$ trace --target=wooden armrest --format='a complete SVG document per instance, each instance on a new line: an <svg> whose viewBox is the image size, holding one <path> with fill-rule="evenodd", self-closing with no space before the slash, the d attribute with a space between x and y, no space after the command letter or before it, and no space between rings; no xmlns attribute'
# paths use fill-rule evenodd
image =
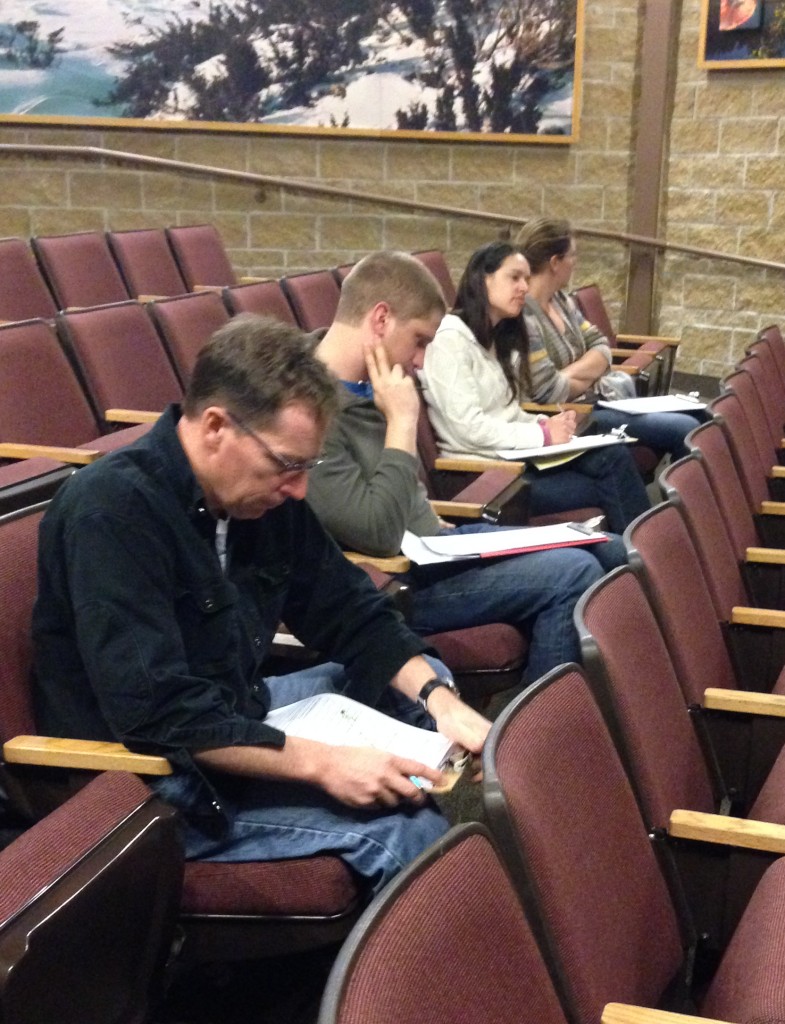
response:
<svg viewBox="0 0 785 1024"><path fill-rule="evenodd" d="M104 419L108 422L147 423L154 423L161 416L161 412L154 411L119 409L107 409L104 414Z"/></svg>
<svg viewBox="0 0 785 1024"><path fill-rule="evenodd" d="M611 356L617 359L626 359L630 358L632 354L632 350L628 349L611 348L610 350Z"/></svg>
<svg viewBox="0 0 785 1024"><path fill-rule="evenodd" d="M593 405L586 403L573 403L569 402L559 403L542 403L524 402L519 405L523 411L534 413L549 414L557 414L563 411L571 410L581 414L590 415L593 411Z"/></svg>
<svg viewBox="0 0 785 1024"><path fill-rule="evenodd" d="M613 368L616 370L619 370L626 373L631 376L637 376L640 372L639 367L635 366L626 366L618 364L615 364Z"/></svg>
<svg viewBox="0 0 785 1024"><path fill-rule="evenodd" d="M728 845L780 854L785 853L785 825L682 809L678 809L671 813L668 831L671 837Z"/></svg>
<svg viewBox="0 0 785 1024"><path fill-rule="evenodd" d="M766 515L782 516L785 515L785 502L769 501L762 501L760 507L760 513Z"/></svg>
<svg viewBox="0 0 785 1024"><path fill-rule="evenodd" d="M629 334L617 334L616 337L618 341L625 341L643 343L650 341L656 341L662 343L671 347L676 348L680 346L681 340L677 338L669 336L643 335Z"/></svg>
<svg viewBox="0 0 785 1024"><path fill-rule="evenodd" d="M495 459L478 456L458 456L454 457L442 456L434 459L434 469L439 470L481 473L489 469L507 469L514 475L519 475L524 472L525 464L518 461L510 461L503 459Z"/></svg>
<svg viewBox="0 0 785 1024"><path fill-rule="evenodd" d="M165 295L143 294L136 297L136 301L141 304L145 304L162 300L172 297Z"/></svg>
<svg viewBox="0 0 785 1024"><path fill-rule="evenodd" d="M344 551L344 556L350 561L355 564L366 563L376 568L388 573L399 573L408 571L411 565L410 559L403 555L398 555L386 557L381 557L373 556L353 551Z"/></svg>
<svg viewBox="0 0 785 1024"><path fill-rule="evenodd" d="M785 565L785 549L770 548L748 547L745 553L745 562L751 564L766 564Z"/></svg>
<svg viewBox="0 0 785 1024"><path fill-rule="evenodd" d="M727 1022L668 1011L617 1003L608 1003L602 1012L601 1019L601 1024L727 1024Z"/></svg>
<svg viewBox="0 0 785 1024"><path fill-rule="evenodd" d="M785 478L785 466L776 465L772 466L769 474L770 478L776 479Z"/></svg>
<svg viewBox="0 0 785 1024"><path fill-rule="evenodd" d="M268 281L275 280L269 277L251 276L242 276L238 279L240 284L245 284L262 283Z"/></svg>
<svg viewBox="0 0 785 1024"><path fill-rule="evenodd" d="M91 741L40 736L18 736L3 744L3 751L6 762L12 763L102 771L109 770L120 770L147 775L172 775L172 768L168 760L161 756L132 753L121 743Z"/></svg>
<svg viewBox="0 0 785 1024"><path fill-rule="evenodd" d="M703 706L708 710L724 711L747 714L764 715L775 717L785 717L785 696L766 692L735 690L723 688L707 688L704 693Z"/></svg>
<svg viewBox="0 0 785 1024"><path fill-rule="evenodd" d="M748 625L772 628L785 628L785 611L747 607L733 607L731 615L731 623L738 625Z"/></svg>
<svg viewBox="0 0 785 1024"><path fill-rule="evenodd" d="M220 285L214 285L194 284L191 290L193 292L213 292L222 293L224 286Z"/></svg>
<svg viewBox="0 0 785 1024"><path fill-rule="evenodd" d="M432 509L437 515L445 517L452 517L472 519L478 519L482 517L485 506L475 502L445 501L431 500L430 503Z"/></svg>
<svg viewBox="0 0 785 1024"><path fill-rule="evenodd" d="M57 461L82 465L90 464L102 456L102 452L96 450L45 445L38 445L7 442L0 444L0 459L23 459L41 457L49 458Z"/></svg>

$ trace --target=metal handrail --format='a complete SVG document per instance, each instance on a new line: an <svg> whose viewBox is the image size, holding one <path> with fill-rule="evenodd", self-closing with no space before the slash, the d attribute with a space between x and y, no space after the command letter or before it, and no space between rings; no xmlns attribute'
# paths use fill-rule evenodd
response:
<svg viewBox="0 0 785 1024"><path fill-rule="evenodd" d="M101 159L116 163L202 176L260 186L269 186L324 197L331 197L421 213L435 213L443 216L467 218L500 225L508 229L525 225L527 219L439 204L397 198L374 193L365 193L288 178L224 168L91 146L39 145L38 144L0 144L0 156L7 155ZM670 252L785 272L785 263L738 255L671 242L651 237L576 226L575 231L578 236L612 241L662 252Z"/></svg>

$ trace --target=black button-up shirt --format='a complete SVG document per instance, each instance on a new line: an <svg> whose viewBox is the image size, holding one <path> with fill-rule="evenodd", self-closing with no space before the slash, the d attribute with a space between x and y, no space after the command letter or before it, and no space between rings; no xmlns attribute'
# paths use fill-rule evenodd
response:
<svg viewBox="0 0 785 1024"><path fill-rule="evenodd" d="M191 751L233 745L283 745L285 736L263 722L270 703L262 668L278 625L282 620L303 643L346 667L349 695L374 705L391 678L425 644L404 626L386 599L378 594L363 571L347 562L304 501L289 500L255 520L229 522L226 572L221 569L215 546L215 525L175 431L180 410L171 406L146 436L73 475L54 498L41 526L38 599L34 611L37 724L46 734L98 740L120 740L135 751L165 754L181 769L195 771Z"/></svg>

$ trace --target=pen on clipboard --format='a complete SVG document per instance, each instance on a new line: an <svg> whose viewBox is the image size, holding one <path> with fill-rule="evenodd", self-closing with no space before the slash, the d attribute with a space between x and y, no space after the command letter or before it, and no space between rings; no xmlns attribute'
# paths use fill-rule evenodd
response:
<svg viewBox="0 0 785 1024"><path fill-rule="evenodd" d="M686 401L696 403L700 402L700 393L697 391L693 391L688 393L675 393L673 397Z"/></svg>

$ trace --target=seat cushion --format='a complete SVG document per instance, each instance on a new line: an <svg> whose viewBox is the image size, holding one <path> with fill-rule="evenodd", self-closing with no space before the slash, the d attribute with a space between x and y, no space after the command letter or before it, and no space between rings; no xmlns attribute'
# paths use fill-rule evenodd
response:
<svg viewBox="0 0 785 1024"><path fill-rule="evenodd" d="M358 880L348 866L339 857L326 855L281 861L238 863L223 863L196 861L186 863L181 912L186 915L224 914L250 916L266 915L281 916L338 916L351 908L358 896Z"/></svg>
<svg viewBox="0 0 785 1024"><path fill-rule="evenodd" d="M524 663L528 646L527 642L519 630L511 625L499 623L466 628L426 636L426 641L438 651L439 655L456 674L469 671L504 672L519 668Z"/></svg>

